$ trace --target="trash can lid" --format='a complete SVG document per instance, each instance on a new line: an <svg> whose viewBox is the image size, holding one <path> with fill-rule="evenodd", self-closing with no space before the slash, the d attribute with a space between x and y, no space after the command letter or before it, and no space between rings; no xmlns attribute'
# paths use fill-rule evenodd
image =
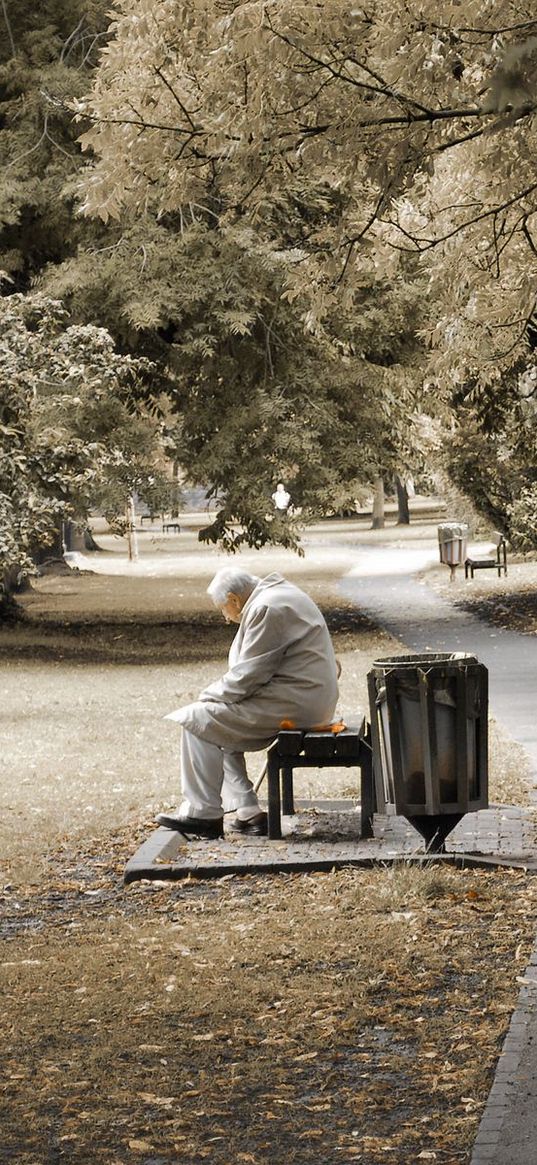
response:
<svg viewBox="0 0 537 1165"><path fill-rule="evenodd" d="M451 522L439 524L437 528L439 541L444 542L459 538L464 538L468 536L469 530L468 524L463 522Z"/></svg>
<svg viewBox="0 0 537 1165"><path fill-rule="evenodd" d="M375 660L372 666L385 669L405 667L429 667L436 664L442 665L459 663L470 664L478 663L477 657L473 654L462 652L442 653L426 652L419 654L412 654L389 657Z"/></svg>

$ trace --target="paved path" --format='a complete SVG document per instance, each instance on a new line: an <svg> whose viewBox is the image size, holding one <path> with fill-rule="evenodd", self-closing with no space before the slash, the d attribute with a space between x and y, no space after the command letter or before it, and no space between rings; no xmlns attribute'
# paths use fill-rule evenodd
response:
<svg viewBox="0 0 537 1165"><path fill-rule="evenodd" d="M526 750L537 775L537 637L495 628L458 609L416 578L415 573L438 561L437 552L422 550L415 551L377 546L360 546L356 553L357 564L340 584L342 593L355 604L373 616L412 651L463 651L475 654L489 669L490 704L494 716ZM461 592L461 581L452 583L455 593Z"/></svg>
<svg viewBox="0 0 537 1165"><path fill-rule="evenodd" d="M340 585L345 596L373 616L412 651L463 651L475 654L489 669L490 703L495 717L526 750L537 778L537 637L493 628L456 608L415 577L416 573L438 559L433 551L396 551L393 546L357 548L357 564ZM471 1165L537 1165L537 946L536 942L502 1052L474 1148ZM455 581L452 586L460 588L461 582Z"/></svg>

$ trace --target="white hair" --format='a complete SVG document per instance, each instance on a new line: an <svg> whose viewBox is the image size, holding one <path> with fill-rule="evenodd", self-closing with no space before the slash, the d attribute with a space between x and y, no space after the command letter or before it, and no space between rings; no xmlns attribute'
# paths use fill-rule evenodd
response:
<svg viewBox="0 0 537 1165"><path fill-rule="evenodd" d="M259 577L233 568L223 568L217 572L206 591L216 606L224 604L231 592L240 596L249 595L260 581Z"/></svg>

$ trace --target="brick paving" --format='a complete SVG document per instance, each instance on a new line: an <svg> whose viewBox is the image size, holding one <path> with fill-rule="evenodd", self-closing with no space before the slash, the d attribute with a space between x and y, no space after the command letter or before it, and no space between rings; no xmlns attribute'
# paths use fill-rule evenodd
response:
<svg viewBox="0 0 537 1165"><path fill-rule="evenodd" d="M297 803L302 806L294 817L283 817L282 839L277 841L226 832L223 839L188 841L181 834L162 828L157 829L130 860L125 872L126 882L141 878L177 880L193 875L199 877L219 877L231 874L329 869L346 865L361 865L410 859L423 860L426 856L423 839L403 817L374 815L374 838L365 840L360 837L360 816L359 803L349 802ZM537 869L537 819L534 811L514 806L494 806L488 809L466 815L448 837L446 848L449 855L466 864L508 864Z"/></svg>

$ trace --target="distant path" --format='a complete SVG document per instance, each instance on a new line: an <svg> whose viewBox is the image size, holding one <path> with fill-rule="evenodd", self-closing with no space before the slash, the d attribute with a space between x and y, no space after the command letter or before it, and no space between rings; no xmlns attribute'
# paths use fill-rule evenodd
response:
<svg viewBox="0 0 537 1165"><path fill-rule="evenodd" d="M436 593L422 580L416 577L417 573L438 561L438 551L397 548L387 545L361 545L356 548L356 566L339 582L340 591L407 646L411 652L434 651L462 651L474 654L489 668L490 704L494 716L526 750L537 777L537 637L493 627L454 606Z"/></svg>

